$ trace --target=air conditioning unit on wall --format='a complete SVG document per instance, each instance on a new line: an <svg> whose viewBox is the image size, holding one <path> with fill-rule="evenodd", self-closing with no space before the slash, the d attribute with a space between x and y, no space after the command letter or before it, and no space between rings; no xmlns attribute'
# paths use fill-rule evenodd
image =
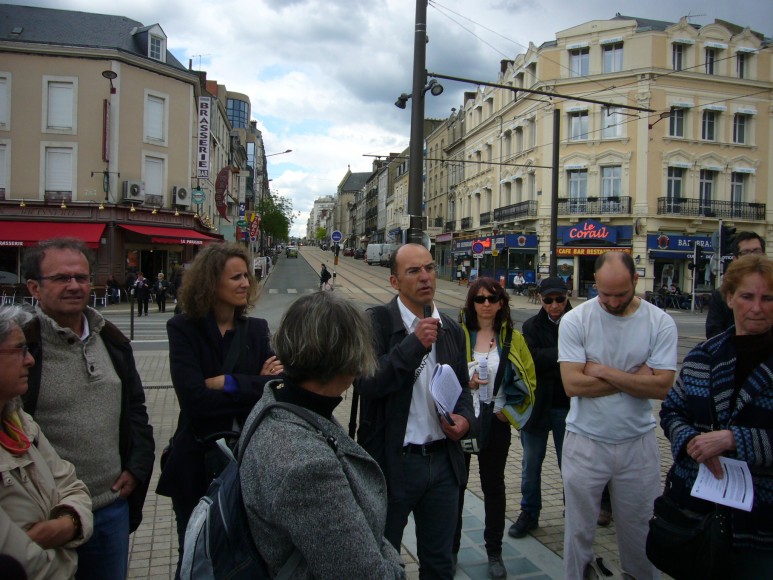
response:
<svg viewBox="0 0 773 580"><path fill-rule="evenodd" d="M128 180L123 182L123 201L137 204L145 202L145 195L144 184L142 181L134 180Z"/></svg>
<svg viewBox="0 0 773 580"><path fill-rule="evenodd" d="M191 193L190 189L184 186L173 186L173 204L178 206L189 207L191 206Z"/></svg>

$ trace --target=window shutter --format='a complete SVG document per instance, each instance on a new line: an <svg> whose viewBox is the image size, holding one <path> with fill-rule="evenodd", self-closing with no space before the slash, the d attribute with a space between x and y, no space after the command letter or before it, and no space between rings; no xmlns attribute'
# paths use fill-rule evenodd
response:
<svg viewBox="0 0 773 580"><path fill-rule="evenodd" d="M46 150L46 174L45 191L72 192L72 150L59 148L50 148Z"/></svg>
<svg viewBox="0 0 773 580"><path fill-rule="evenodd" d="M48 96L47 127L53 129L72 129L73 125L73 87L72 83L57 82L48 82Z"/></svg>
<svg viewBox="0 0 773 580"><path fill-rule="evenodd" d="M148 95L146 104L145 117L145 134L147 138L162 141L164 140L164 99L152 95Z"/></svg>
<svg viewBox="0 0 773 580"><path fill-rule="evenodd" d="M7 126L9 114L8 109L8 78L0 76L0 126Z"/></svg>
<svg viewBox="0 0 773 580"><path fill-rule="evenodd" d="M146 195L162 195L164 165L164 160L159 158L150 157L146 157L145 160L144 174L145 188Z"/></svg>

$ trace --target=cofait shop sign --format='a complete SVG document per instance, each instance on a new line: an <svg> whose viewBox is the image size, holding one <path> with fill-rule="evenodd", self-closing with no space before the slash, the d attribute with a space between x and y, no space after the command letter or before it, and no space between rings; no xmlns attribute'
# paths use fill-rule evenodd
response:
<svg viewBox="0 0 773 580"><path fill-rule="evenodd" d="M587 242L594 243L598 242L617 243L617 232L616 228L606 226L606 225L594 220L586 220L574 226L564 228L563 235L563 244L575 244Z"/></svg>

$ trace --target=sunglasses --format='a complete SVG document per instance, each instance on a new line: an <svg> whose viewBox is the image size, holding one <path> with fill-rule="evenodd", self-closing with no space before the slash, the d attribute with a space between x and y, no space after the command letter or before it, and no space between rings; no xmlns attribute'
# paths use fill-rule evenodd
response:
<svg viewBox="0 0 773 580"><path fill-rule="evenodd" d="M500 301L501 297L496 295L491 295L487 296L475 296L472 301L477 304L482 304L487 301L491 304L494 304Z"/></svg>
<svg viewBox="0 0 773 580"><path fill-rule="evenodd" d="M559 304L563 304L566 300L566 296L559 296L555 298L543 298L542 300L544 304L549 305L553 303L554 301Z"/></svg>

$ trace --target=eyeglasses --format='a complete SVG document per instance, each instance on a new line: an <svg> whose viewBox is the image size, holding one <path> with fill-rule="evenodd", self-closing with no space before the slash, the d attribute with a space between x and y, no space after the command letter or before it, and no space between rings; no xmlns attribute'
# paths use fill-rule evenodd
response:
<svg viewBox="0 0 773 580"><path fill-rule="evenodd" d="M405 271L404 275L411 277L418 276L423 269L428 275L432 275L436 273L437 267L435 263L431 263L423 266L407 268Z"/></svg>
<svg viewBox="0 0 773 580"><path fill-rule="evenodd" d="M736 254L740 257L749 255L753 255L762 254L764 253L762 249L760 248L756 248L752 249L742 250Z"/></svg>
<svg viewBox="0 0 773 580"><path fill-rule="evenodd" d="M22 358L26 358L26 357L29 352L29 348L26 344L20 347L10 348L0 348L0 354L14 354L20 352L22 353Z"/></svg>
<svg viewBox="0 0 773 580"><path fill-rule="evenodd" d="M481 296L480 295L473 298L473 302L477 304L482 304L487 301L491 304L495 304L501 300L501 297L497 295Z"/></svg>
<svg viewBox="0 0 773 580"><path fill-rule="evenodd" d="M86 274L76 274L72 275L66 274L54 274L56 275L42 276L37 279L40 281L47 280L57 284L65 285L74 279L78 284L82 285L89 284L91 280L91 276Z"/></svg>
<svg viewBox="0 0 773 580"><path fill-rule="evenodd" d="M542 300L544 304L549 305L553 303L554 301L559 304L563 304L566 300L566 296L557 296L559 297L551 298L543 298Z"/></svg>

